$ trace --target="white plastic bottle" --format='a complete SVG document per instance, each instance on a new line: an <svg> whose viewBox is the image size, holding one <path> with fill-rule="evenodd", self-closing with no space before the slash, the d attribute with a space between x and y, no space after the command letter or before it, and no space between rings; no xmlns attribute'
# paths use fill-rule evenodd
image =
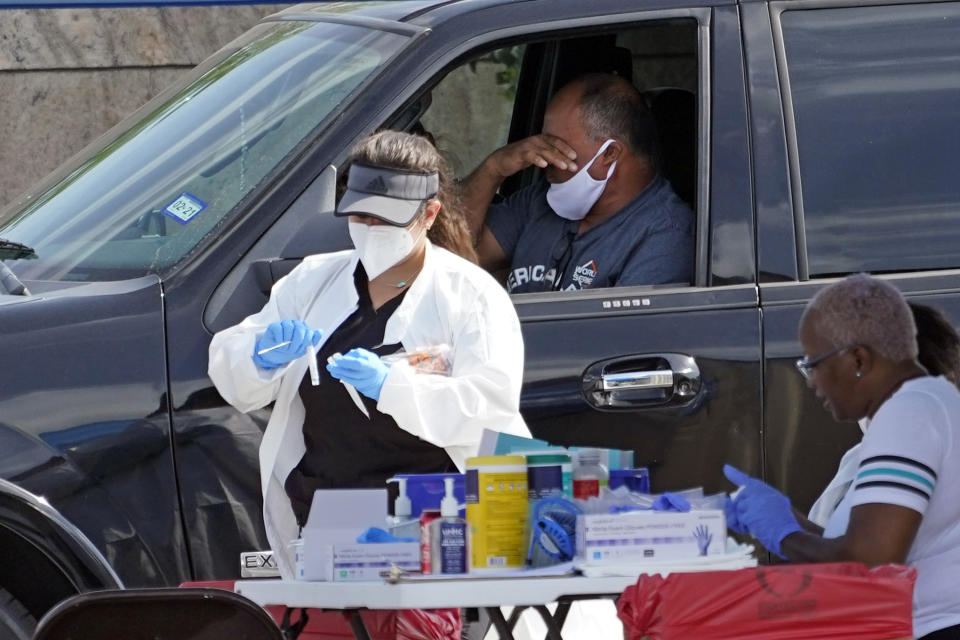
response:
<svg viewBox="0 0 960 640"><path fill-rule="evenodd" d="M454 494L454 477L448 477L443 479L445 484L445 496L441 502L441 517L433 520L430 524L431 566L432 573L446 574L463 574L467 572L467 534L466 521L458 516L459 506Z"/></svg>
<svg viewBox="0 0 960 640"><path fill-rule="evenodd" d="M406 492L407 478L398 478L399 492L394 504L394 515L387 518L387 522L390 533L397 537L408 537L419 538L419 519L412 518L412 504Z"/></svg>

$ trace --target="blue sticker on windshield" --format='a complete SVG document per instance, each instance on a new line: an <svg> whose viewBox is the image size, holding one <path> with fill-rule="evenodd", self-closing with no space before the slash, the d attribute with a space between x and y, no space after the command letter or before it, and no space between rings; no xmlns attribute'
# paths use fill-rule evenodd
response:
<svg viewBox="0 0 960 640"><path fill-rule="evenodd" d="M174 219L181 224L186 224L205 208L208 205L198 198L184 191L183 193L161 210L166 214Z"/></svg>

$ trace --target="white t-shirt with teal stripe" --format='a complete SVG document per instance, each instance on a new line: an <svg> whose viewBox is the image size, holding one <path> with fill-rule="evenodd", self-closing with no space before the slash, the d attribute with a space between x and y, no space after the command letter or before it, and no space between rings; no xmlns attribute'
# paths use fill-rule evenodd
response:
<svg viewBox="0 0 960 640"><path fill-rule="evenodd" d="M922 514L923 518L907 559L908 564L917 568L918 576L914 594L914 636L920 637L935 630L960 623L960 467L960 391L943 377L924 377L908 381L881 406L871 421L863 439L856 475L847 492L825 527L824 537L837 537L845 533L853 506L870 503L894 504L912 509Z"/></svg>

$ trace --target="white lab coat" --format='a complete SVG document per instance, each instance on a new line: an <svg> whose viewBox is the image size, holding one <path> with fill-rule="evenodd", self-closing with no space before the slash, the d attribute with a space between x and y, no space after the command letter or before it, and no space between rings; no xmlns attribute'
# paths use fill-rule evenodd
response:
<svg viewBox="0 0 960 640"><path fill-rule="evenodd" d="M391 366L378 400L378 410L393 417L401 429L443 448L462 472L466 458L476 454L484 428L529 437L529 432L518 410L523 368L523 345L518 318L508 295L492 277L477 266L428 242L423 268L386 324L383 344L401 343L405 351L444 344L452 348L452 376L417 373L404 363ZM353 250L307 257L298 267L274 285L269 301L261 311L214 336L209 349L209 375L224 398L241 411L251 411L275 402L259 451L266 534L283 577L292 578L295 570L289 543L298 537L298 525L282 483L306 452L302 429L305 411L297 390L309 364L303 357L275 370L262 370L252 363L254 346L269 324L284 319L299 319L322 332L322 342L357 309L359 300L353 276L359 255ZM358 409L356 423L329 428L363 428L364 417ZM362 450L343 454L363 456Z"/></svg>

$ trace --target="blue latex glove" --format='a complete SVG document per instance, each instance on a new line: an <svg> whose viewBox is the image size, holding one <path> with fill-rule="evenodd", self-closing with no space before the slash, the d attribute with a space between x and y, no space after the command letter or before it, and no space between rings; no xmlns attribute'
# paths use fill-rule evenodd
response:
<svg viewBox="0 0 960 640"><path fill-rule="evenodd" d="M650 509L648 508L632 505L613 505L608 508L608 513L612 514L625 513L639 511L645 511Z"/></svg>
<svg viewBox="0 0 960 640"><path fill-rule="evenodd" d="M315 346L319 343L321 336L321 331L313 330L300 320L286 319L269 324L263 336L255 343L253 357L254 364L263 369L270 370L282 366L295 359L303 356L307 351L307 347L311 342ZM263 354L257 353L285 342L290 342L287 345L273 349Z"/></svg>
<svg viewBox="0 0 960 640"><path fill-rule="evenodd" d="M405 542L418 542L418 538L406 537L397 537L383 529L375 527L370 527L359 535L356 539L356 543L382 543Z"/></svg>
<svg viewBox="0 0 960 640"><path fill-rule="evenodd" d="M682 495L666 492L657 497L652 505L652 510L657 511L688 512L691 508L690 504Z"/></svg>
<svg viewBox="0 0 960 640"><path fill-rule="evenodd" d="M783 558L780 545L785 537L802 529L793 514L789 499L777 490L758 479L753 478L731 465L724 465L724 474L731 482L744 487L733 501L737 522L768 549Z"/></svg>
<svg viewBox="0 0 960 640"><path fill-rule="evenodd" d="M749 533L744 525L739 521L734 500L728 496L724 506L724 510L726 518L727 527L735 532L739 534L747 534Z"/></svg>
<svg viewBox="0 0 960 640"><path fill-rule="evenodd" d="M331 376L354 386L359 392L378 402L381 389L389 371L389 366L382 361L379 356L363 348L355 348L338 358L332 363L327 365L327 369Z"/></svg>

